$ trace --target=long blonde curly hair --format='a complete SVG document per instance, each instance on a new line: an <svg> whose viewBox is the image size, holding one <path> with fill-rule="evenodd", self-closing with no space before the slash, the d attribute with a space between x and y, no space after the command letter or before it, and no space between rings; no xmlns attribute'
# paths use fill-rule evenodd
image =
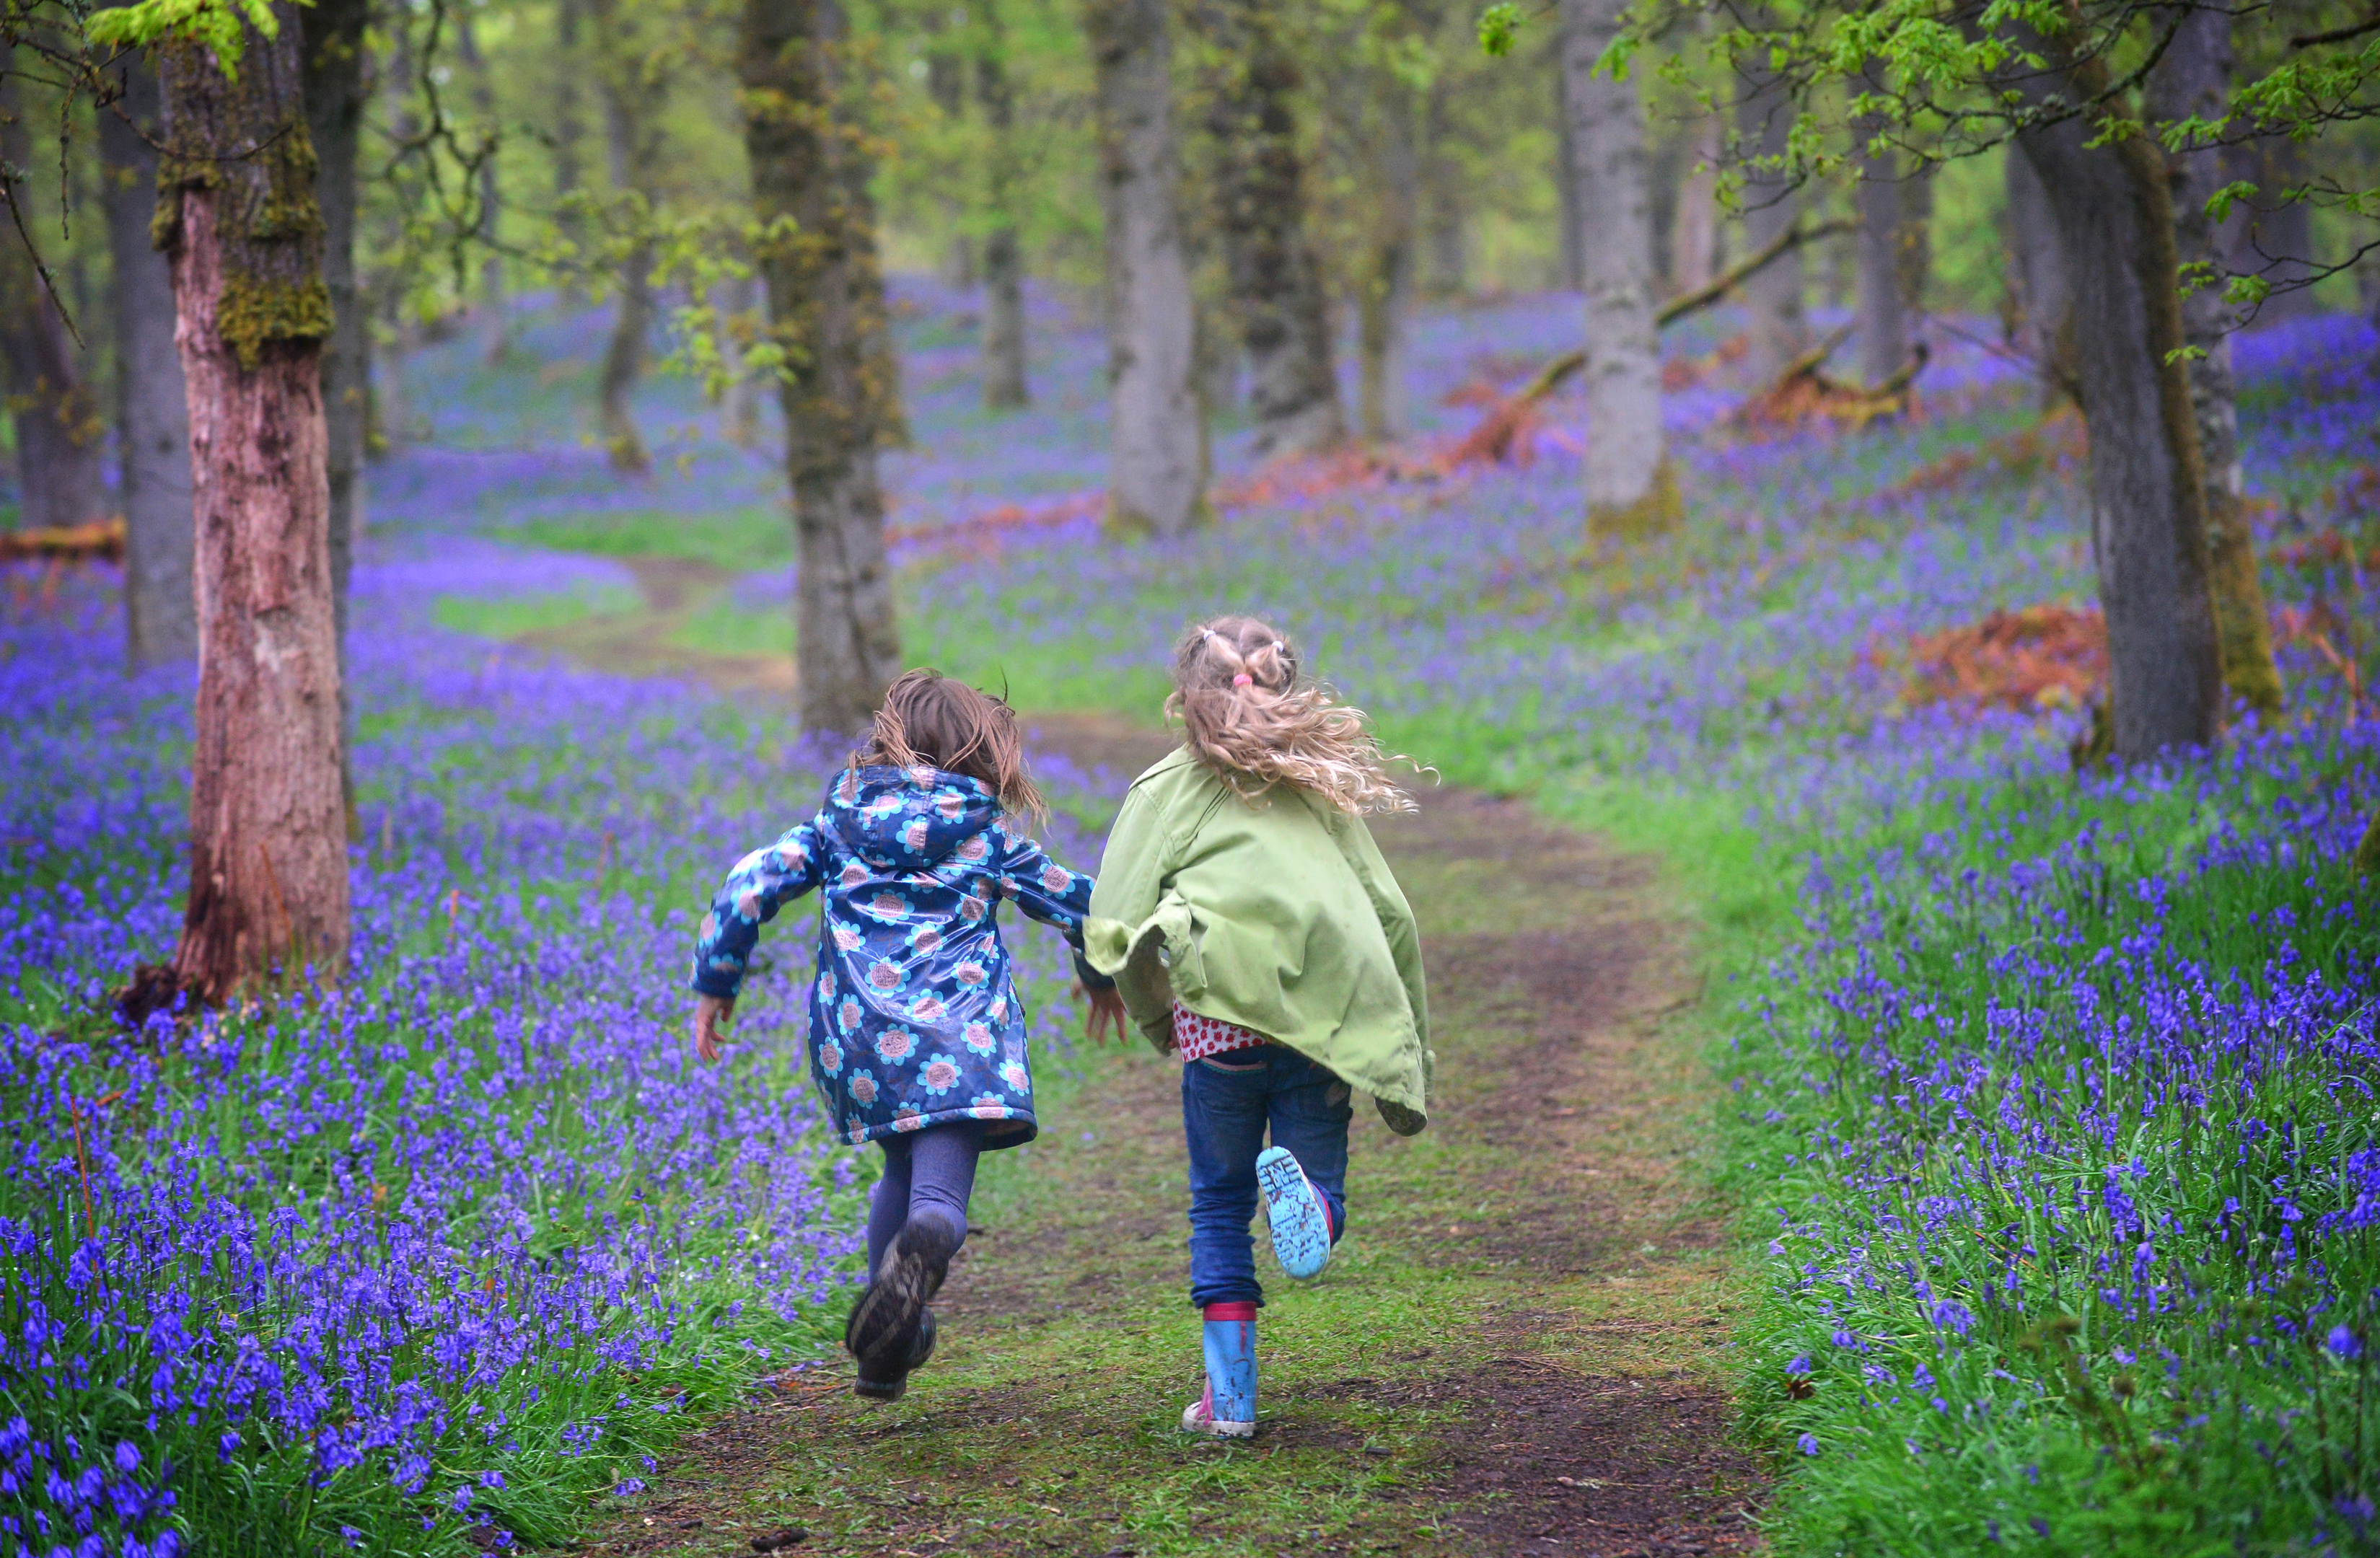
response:
<svg viewBox="0 0 2380 1558"><path fill-rule="evenodd" d="M1390 781L1383 768L1390 762L1419 763L1381 750L1361 710L1338 702L1329 688L1301 676L1296 652L1276 629L1253 618L1229 614L1192 627L1177 645L1166 715L1183 720L1189 748L1245 800L1253 802L1277 781L1311 793L1349 815L1416 810L1412 799Z"/></svg>

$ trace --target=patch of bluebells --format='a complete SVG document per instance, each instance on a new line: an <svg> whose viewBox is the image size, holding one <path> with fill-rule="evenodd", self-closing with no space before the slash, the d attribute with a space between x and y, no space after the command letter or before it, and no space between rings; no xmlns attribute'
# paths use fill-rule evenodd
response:
<svg viewBox="0 0 2380 1558"><path fill-rule="evenodd" d="M73 590L61 607L0 618L0 1553L94 1552L155 1558L281 1520L270 1541L463 1552L493 1530L540 1542L566 1535L570 1491L599 1492L675 1433L679 1406L715 1401L816 1348L856 1262L862 1165L820 1132L800 1046L811 934L797 910L747 987L730 1065L698 1065L686 1037L685 967L702 899L732 859L813 810L842 752L689 686L597 677L428 629L418 608L442 562L422 556L358 568L354 645L362 841L353 852L354 945L349 977L222 1014L163 1013L128 1033L105 1005L137 963L167 960L180 924L188 731L188 670L124 676L112 600ZM1055 937L1014 934L1037 1042L1062 1047L1068 968ZM1077 815L1102 816L1114 787L1049 763L1038 773ZM1050 843L1073 859L1091 841L1062 815Z"/></svg>
<svg viewBox="0 0 2380 1558"><path fill-rule="evenodd" d="M2380 802L2380 729L2301 673L2292 720L2278 731L2243 728L2216 758L2080 781L2020 779L1936 801L1813 855L1803 941L1769 968L1735 1038L1730 1069L1741 1176L1771 1220L1769 1278L1742 1390L1755 1421L1819 1457L1787 1486L1776 1537L1785 1552L2005 1545L2029 1531L2042 1552L2148 1552L2146 1533L2277 1550L2355 1550L2380 1436L2380 1388L2367 1353L2380 1319L2380 949L2374 898L2350 856Z"/></svg>

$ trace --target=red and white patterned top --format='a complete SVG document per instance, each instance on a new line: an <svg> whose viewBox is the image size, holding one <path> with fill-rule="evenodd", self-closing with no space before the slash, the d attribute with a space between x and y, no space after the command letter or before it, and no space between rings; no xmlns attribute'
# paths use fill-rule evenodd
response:
<svg viewBox="0 0 2380 1558"><path fill-rule="evenodd" d="M1186 1062L1220 1054L1263 1045L1270 1042L1265 1036L1248 1029L1192 1011L1177 1001L1172 1008L1172 1031L1181 1057Z"/></svg>

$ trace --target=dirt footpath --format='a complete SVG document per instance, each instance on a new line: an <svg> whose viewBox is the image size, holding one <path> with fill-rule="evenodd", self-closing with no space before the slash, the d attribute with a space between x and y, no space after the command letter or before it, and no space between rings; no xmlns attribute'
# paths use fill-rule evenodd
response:
<svg viewBox="0 0 2380 1558"><path fill-rule="evenodd" d="M1200 1383L1196 1317L1186 1302L1186 1187L1175 1067L1139 1048L1044 1057L1041 1140L985 1159L969 1239L939 1301L942 1347L897 1407L861 1407L837 1360L705 1425L632 1506L613 1510L586 1549L605 1553L990 1554L1635 1554L1735 1552L1755 1547L1760 1467L1730 1436L1732 1409L1722 1387L1734 1271L1717 1208L1701 1189L1711 1109L1691 947L1650 864L1543 823L1520 801L1424 789L1421 815L1376 827L1421 922L1439 1063L1430 1129L1400 1140L1361 1103L1353 1132L1349 1235L1323 1278L1302 1286L1280 1277L1260 1238L1262 1430L1245 1445L1192 1442L1174 1426ZM1164 738L1101 717L1032 719L1036 745L1130 773L1166 749ZM721 665L722 682L754 687L753 667Z"/></svg>

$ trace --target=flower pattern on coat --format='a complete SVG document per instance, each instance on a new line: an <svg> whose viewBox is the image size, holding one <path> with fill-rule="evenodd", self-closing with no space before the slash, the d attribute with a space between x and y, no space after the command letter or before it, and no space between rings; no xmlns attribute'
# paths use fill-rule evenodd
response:
<svg viewBox="0 0 2380 1558"><path fill-rule="evenodd" d="M726 999L736 995L761 925L803 893L820 890L823 923L809 1025L811 1073L843 1138L854 1143L962 1119L1016 1122L1017 1129L986 1137L987 1148L1019 1144L1036 1134L1024 1018L994 909L1003 896L1029 917L1058 927L1078 949L1093 879L1057 864L1035 841L1008 833L996 799L978 780L936 769L869 767L840 775L817 816L737 862L703 918L694 961L693 988Z"/></svg>

